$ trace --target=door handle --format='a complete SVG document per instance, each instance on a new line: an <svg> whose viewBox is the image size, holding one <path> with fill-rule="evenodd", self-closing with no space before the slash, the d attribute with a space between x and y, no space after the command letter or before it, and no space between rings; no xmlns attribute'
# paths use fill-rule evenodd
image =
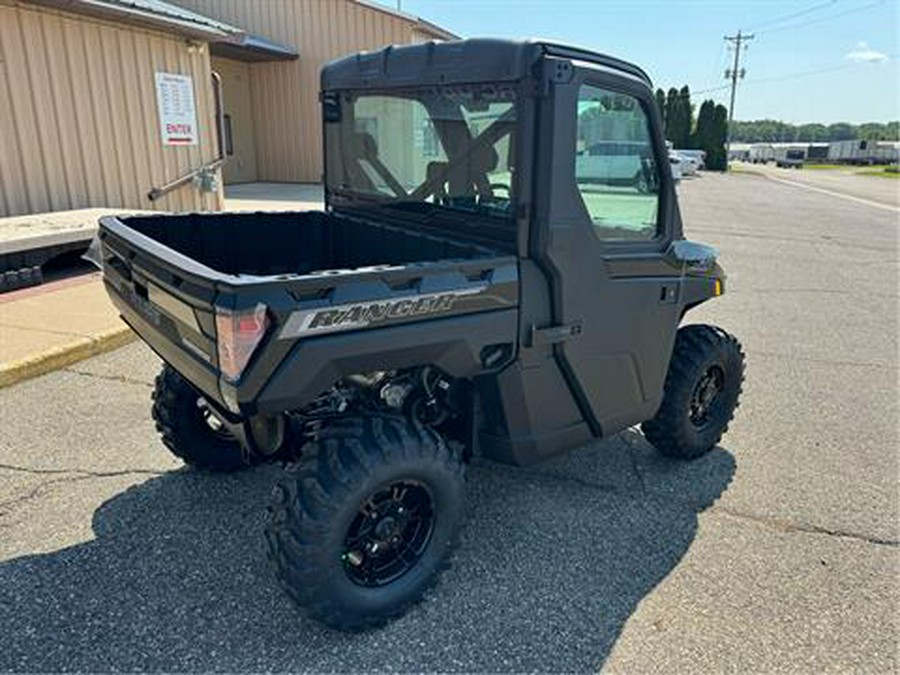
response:
<svg viewBox="0 0 900 675"><path fill-rule="evenodd" d="M666 284L661 286L659 300L661 304L673 304L677 302L678 294L678 284Z"/></svg>
<svg viewBox="0 0 900 675"><path fill-rule="evenodd" d="M558 343L579 336L582 332L582 322L574 322L569 324L539 328L533 325L531 326L530 335L529 346L534 347Z"/></svg>

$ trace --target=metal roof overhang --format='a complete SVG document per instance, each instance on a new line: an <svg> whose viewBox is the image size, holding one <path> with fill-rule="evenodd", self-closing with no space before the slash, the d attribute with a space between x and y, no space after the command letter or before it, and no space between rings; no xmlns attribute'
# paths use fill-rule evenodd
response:
<svg viewBox="0 0 900 675"><path fill-rule="evenodd" d="M256 35L246 33L243 29L179 7L163 0L28 0L35 4L137 26L165 31L208 42L211 54L246 61L260 61L291 60L299 57L297 50Z"/></svg>
<svg viewBox="0 0 900 675"><path fill-rule="evenodd" d="M138 0L131 2L116 0L28 0L34 4L143 27L172 32L188 37L207 41L227 38L232 35L240 33L240 29L176 7L159 0Z"/></svg>
<svg viewBox="0 0 900 675"><path fill-rule="evenodd" d="M299 58L299 54L296 48L280 44L263 37L247 33L241 33L225 39L210 41L210 51L212 55L249 62L292 60Z"/></svg>

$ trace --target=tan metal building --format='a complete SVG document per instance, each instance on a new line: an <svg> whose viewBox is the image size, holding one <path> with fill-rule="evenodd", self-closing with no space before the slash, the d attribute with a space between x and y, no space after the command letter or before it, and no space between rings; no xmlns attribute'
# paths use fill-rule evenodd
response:
<svg viewBox="0 0 900 675"><path fill-rule="evenodd" d="M364 0L103 0L0 0L0 216L91 207L153 208L177 211L221 209L222 183L258 181L315 182L321 178L322 160L317 74L324 63L343 54L394 44L456 37L434 25Z"/></svg>
<svg viewBox="0 0 900 675"><path fill-rule="evenodd" d="M322 171L321 123L318 105L319 71L324 63L350 52L376 49L388 44L399 44L456 37L446 31L413 17L393 11L383 6L358 0L176 0L181 6L242 28L282 44L297 46L299 59L251 63L213 57L213 67L224 76L225 104L232 129L234 155L225 170L226 182L238 181L318 182Z"/></svg>

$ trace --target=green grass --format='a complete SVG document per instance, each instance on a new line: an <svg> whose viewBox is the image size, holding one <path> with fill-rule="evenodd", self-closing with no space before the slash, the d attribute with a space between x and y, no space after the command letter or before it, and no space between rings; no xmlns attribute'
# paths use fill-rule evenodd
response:
<svg viewBox="0 0 900 675"><path fill-rule="evenodd" d="M896 169L892 171L887 167L877 167L873 168L865 169L854 172L854 175L869 176L896 180L900 178L900 173Z"/></svg>
<svg viewBox="0 0 900 675"><path fill-rule="evenodd" d="M729 163L728 173L745 173L743 174L759 173L758 171L754 171L752 168L748 168L745 164L733 161Z"/></svg>
<svg viewBox="0 0 900 675"><path fill-rule="evenodd" d="M848 174L864 176L874 176L884 178L891 178L896 179L900 177L895 167L878 166L863 168L851 165L819 164L804 164L803 169L814 170L842 170Z"/></svg>

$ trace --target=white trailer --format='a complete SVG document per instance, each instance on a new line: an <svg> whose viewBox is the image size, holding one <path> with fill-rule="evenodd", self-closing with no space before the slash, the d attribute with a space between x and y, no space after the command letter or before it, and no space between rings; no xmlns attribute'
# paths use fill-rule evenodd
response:
<svg viewBox="0 0 900 675"><path fill-rule="evenodd" d="M900 158L900 143L890 141L848 140L829 143L828 160L835 163L858 164L886 164L897 163Z"/></svg>
<svg viewBox="0 0 900 675"><path fill-rule="evenodd" d="M751 163L758 164L764 164L775 159L774 148L772 144L762 143L755 143L750 146L748 153L748 159Z"/></svg>

